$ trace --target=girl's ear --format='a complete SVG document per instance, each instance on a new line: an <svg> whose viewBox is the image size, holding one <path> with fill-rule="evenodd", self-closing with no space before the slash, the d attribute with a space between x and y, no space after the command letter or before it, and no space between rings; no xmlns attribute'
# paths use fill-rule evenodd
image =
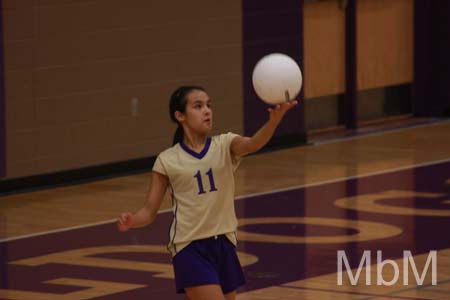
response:
<svg viewBox="0 0 450 300"><path fill-rule="evenodd" d="M178 122L182 122L185 121L185 115L182 113L178 111L177 110L174 114L174 115Z"/></svg>

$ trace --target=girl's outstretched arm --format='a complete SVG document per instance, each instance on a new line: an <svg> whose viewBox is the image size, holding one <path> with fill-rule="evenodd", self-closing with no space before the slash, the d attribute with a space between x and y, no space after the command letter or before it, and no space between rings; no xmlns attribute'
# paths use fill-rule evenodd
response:
<svg viewBox="0 0 450 300"><path fill-rule="evenodd" d="M266 145L273 135L278 125L287 111L293 107L298 104L297 100L277 105L273 108L268 108L269 116L269 120L251 137L244 137L240 136L233 139L230 147L232 152L235 156L241 156L258 151L265 145Z"/></svg>
<svg viewBox="0 0 450 300"><path fill-rule="evenodd" d="M134 214L127 212L121 213L118 219L118 227L119 231L126 231L132 228L142 227L147 225L153 222L164 198L165 192L169 183L168 177L156 172L152 172L152 178L146 202L143 208L139 210Z"/></svg>

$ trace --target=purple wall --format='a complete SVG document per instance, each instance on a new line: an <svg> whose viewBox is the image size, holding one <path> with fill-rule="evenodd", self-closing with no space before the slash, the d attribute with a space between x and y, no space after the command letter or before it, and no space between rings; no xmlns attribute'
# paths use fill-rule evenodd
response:
<svg viewBox="0 0 450 300"><path fill-rule="evenodd" d="M414 7L415 14L414 19L414 76L413 99L414 114L419 117L442 117L446 111L450 110L450 91L449 87L450 79L450 1L446 0L415 0Z"/></svg>
<svg viewBox="0 0 450 300"><path fill-rule="evenodd" d="M302 61L303 55L303 0L285 0L281 1L265 0L242 0L243 12L243 78L244 100L244 131L246 135L252 135L265 123L268 118L267 107L257 96L254 91L252 83L252 72L254 67L260 58L269 53L278 52L286 54L295 59L303 71L303 65ZM300 100L300 104L287 114L275 133L275 137L304 135L304 118L303 104ZM297 98L301 99L302 95Z"/></svg>
<svg viewBox="0 0 450 300"><path fill-rule="evenodd" d="M6 132L5 128L6 124L5 99L5 87L4 80L5 82L4 65L4 51L3 28L3 3L4 2L0 1L0 178L5 176L6 172Z"/></svg>
<svg viewBox="0 0 450 300"><path fill-rule="evenodd" d="M345 107L345 124L348 129L355 129L358 127L357 104L357 95L358 91L357 86L357 31L356 0L349 0L346 8L345 17L345 29L346 33L345 42L346 48L345 52L346 58L346 84Z"/></svg>

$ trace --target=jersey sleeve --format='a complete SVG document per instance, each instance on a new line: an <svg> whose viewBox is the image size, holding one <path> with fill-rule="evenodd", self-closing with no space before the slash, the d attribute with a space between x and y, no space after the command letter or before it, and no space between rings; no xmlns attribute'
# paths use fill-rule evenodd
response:
<svg viewBox="0 0 450 300"><path fill-rule="evenodd" d="M168 176L166 169L164 166L163 160L160 153L155 161L153 167L152 171L159 173L163 175Z"/></svg>
<svg viewBox="0 0 450 300"><path fill-rule="evenodd" d="M242 159L242 157L233 155L231 151L231 144L234 138L240 136L239 134L231 133L233 132L229 132L224 135L224 143L227 150L231 158L232 163L234 168L235 171L239 165Z"/></svg>

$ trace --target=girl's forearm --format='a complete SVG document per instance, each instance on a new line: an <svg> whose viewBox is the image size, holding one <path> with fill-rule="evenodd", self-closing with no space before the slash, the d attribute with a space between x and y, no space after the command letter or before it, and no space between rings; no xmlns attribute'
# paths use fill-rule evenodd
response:
<svg viewBox="0 0 450 300"><path fill-rule="evenodd" d="M249 140L249 148L251 152L255 152L259 150L268 143L271 138L273 135L279 123L279 121L277 120L271 119L265 123Z"/></svg>
<svg viewBox="0 0 450 300"><path fill-rule="evenodd" d="M155 218L155 215L152 215L149 210L145 207L144 207L132 215L132 227L135 228L143 227L153 222Z"/></svg>
<svg viewBox="0 0 450 300"><path fill-rule="evenodd" d="M286 112L298 104L297 100L292 101L279 104L272 108L268 109L270 115L268 121L251 137L245 137L237 140L233 147L232 151L239 156L255 152L259 150L268 143Z"/></svg>

